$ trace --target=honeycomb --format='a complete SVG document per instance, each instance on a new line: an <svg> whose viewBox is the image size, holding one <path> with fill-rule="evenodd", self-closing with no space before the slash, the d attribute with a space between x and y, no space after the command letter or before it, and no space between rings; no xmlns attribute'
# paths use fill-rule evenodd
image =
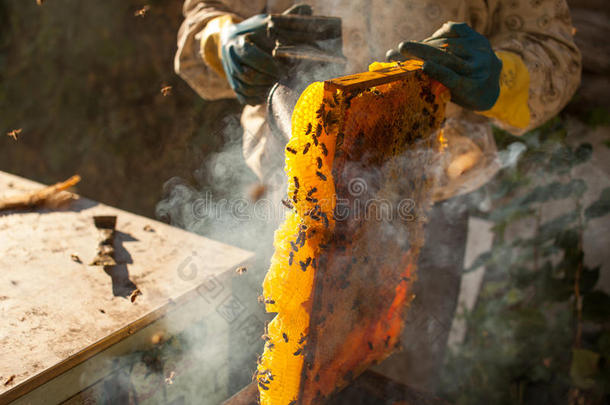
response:
<svg viewBox="0 0 610 405"><path fill-rule="evenodd" d="M263 284L266 311L276 313L263 336L266 343L255 374L261 405L321 404L330 395L339 390L371 365L384 359L399 346L404 316L411 298L417 257L423 241L423 225L434 180L431 169L442 145L442 136L438 130L443 119L448 92L421 72L421 62L372 64L368 72L311 84L300 96L292 115L292 136L286 147L287 196L283 203L290 208L287 218L274 235L275 252Z"/></svg>

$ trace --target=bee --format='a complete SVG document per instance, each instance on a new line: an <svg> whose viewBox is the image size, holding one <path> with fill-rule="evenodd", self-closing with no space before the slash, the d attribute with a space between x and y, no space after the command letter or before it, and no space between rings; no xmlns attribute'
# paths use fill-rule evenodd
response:
<svg viewBox="0 0 610 405"><path fill-rule="evenodd" d="M294 207L292 203L289 201L291 200L283 199L281 200L283 205L290 209L293 209Z"/></svg>
<svg viewBox="0 0 610 405"><path fill-rule="evenodd" d="M316 137L318 137L319 138L322 132L322 127L319 123L316 128Z"/></svg>
<svg viewBox="0 0 610 405"><path fill-rule="evenodd" d="M308 196L306 197L306 201L313 203L314 203L318 202L318 199Z"/></svg>
<svg viewBox="0 0 610 405"><path fill-rule="evenodd" d="M243 266L239 266L241 267L237 267L235 271L236 271L237 274L241 275L246 273L247 271L247 267Z"/></svg>
<svg viewBox="0 0 610 405"><path fill-rule="evenodd" d="M12 374L14 375L12 375L4 382L4 386L8 386L8 385L12 384L12 383L14 380L16 376L16 375Z"/></svg>
<svg viewBox="0 0 610 405"><path fill-rule="evenodd" d="M299 345L303 344L307 338L307 336L302 334L301 335L301 336L298 342Z"/></svg>
<svg viewBox="0 0 610 405"><path fill-rule="evenodd" d="M172 385L174 381L175 375L175 371L171 371L169 375L165 379L165 383L168 385Z"/></svg>
<svg viewBox="0 0 610 405"><path fill-rule="evenodd" d="M266 334L264 334L260 337L265 341L269 341L270 339L270 337Z"/></svg>
<svg viewBox="0 0 610 405"><path fill-rule="evenodd" d="M295 398L294 400L293 400L287 405L296 405L297 402Z"/></svg>
<svg viewBox="0 0 610 405"><path fill-rule="evenodd" d="M292 354L295 356L297 356L302 354L303 353L303 349L301 348L300 348L295 352Z"/></svg>
<svg viewBox="0 0 610 405"><path fill-rule="evenodd" d="M265 304L269 304L271 305L275 304L275 301L271 299L265 299L264 302Z"/></svg>
<svg viewBox="0 0 610 405"><path fill-rule="evenodd" d="M303 154L306 154L308 151L310 147L310 143L309 142L307 143L306 144L303 150Z"/></svg>
<svg viewBox="0 0 610 405"><path fill-rule="evenodd" d="M300 228L303 231L307 231L308 227L307 225L303 224L302 225L301 223Z"/></svg>
<svg viewBox="0 0 610 405"><path fill-rule="evenodd" d="M326 181L327 179L327 178L324 174L319 171L316 171L316 174L321 180Z"/></svg>
<svg viewBox="0 0 610 405"><path fill-rule="evenodd" d="M329 227L329 223L326 213L322 212L321 214L320 212L320 215L322 218L324 222L325 227L327 228Z"/></svg>
<svg viewBox="0 0 610 405"><path fill-rule="evenodd" d="M317 118L321 118L324 114L325 110L324 104L322 104L318 110L317 109L316 114Z"/></svg>
<svg viewBox="0 0 610 405"><path fill-rule="evenodd" d="M268 387L259 380L258 383L259 387L263 389L264 390L269 390L269 387Z"/></svg>
<svg viewBox="0 0 610 405"><path fill-rule="evenodd" d="M283 338L286 343L290 342L289 341L289 339L286 333L282 333Z"/></svg>
<svg viewBox="0 0 610 405"><path fill-rule="evenodd" d="M290 244L294 252L298 252L298 247L294 242L290 241Z"/></svg>
<svg viewBox="0 0 610 405"><path fill-rule="evenodd" d="M319 157L317 157L317 163L318 169L321 169L322 165L322 159Z"/></svg>
<svg viewBox="0 0 610 405"><path fill-rule="evenodd" d="M294 203L297 203L298 199L298 189L295 189L292 200L293 200Z"/></svg>
<svg viewBox="0 0 610 405"><path fill-rule="evenodd" d="M15 129L7 133L7 136L11 137L15 140L17 140L17 136L22 132L22 129L20 127L19 129Z"/></svg>
<svg viewBox="0 0 610 405"><path fill-rule="evenodd" d="M171 95L172 87L173 86L168 85L164 85L160 90L161 93L164 97L167 96Z"/></svg>
<svg viewBox="0 0 610 405"><path fill-rule="evenodd" d="M299 241L299 246L302 247L304 246L306 240L306 236L305 232L301 232L303 231L299 232L299 236L297 240Z"/></svg>
<svg viewBox="0 0 610 405"><path fill-rule="evenodd" d="M339 132L337 136L336 145L336 147L340 147L343 143L344 139L344 134L343 132Z"/></svg>
<svg viewBox="0 0 610 405"><path fill-rule="evenodd" d="M134 303L137 297L137 296L142 295L141 291L137 288L131 292L130 296L130 300L133 304Z"/></svg>
<svg viewBox="0 0 610 405"><path fill-rule="evenodd" d="M82 263L82 261L78 255L79 254L73 253L71 255L70 253L71 260L72 260L77 263Z"/></svg>
<svg viewBox="0 0 610 405"><path fill-rule="evenodd" d="M146 14L150 9L150 5L144 5L141 9L137 10L134 14L134 16L139 17L144 17Z"/></svg>
<svg viewBox="0 0 610 405"><path fill-rule="evenodd" d="M293 154L297 154L297 151L296 150L292 148L287 146L286 149L289 152Z"/></svg>
<svg viewBox="0 0 610 405"><path fill-rule="evenodd" d="M309 191L308 190L307 196L310 196L318 190L316 189L318 188L314 187Z"/></svg>
<svg viewBox="0 0 610 405"><path fill-rule="evenodd" d="M373 350L373 344L371 342L367 342L370 350Z"/></svg>
<svg viewBox="0 0 610 405"><path fill-rule="evenodd" d="M291 251L289 255L289 260L288 262L290 267L293 263L294 257L294 252Z"/></svg>
<svg viewBox="0 0 610 405"><path fill-rule="evenodd" d="M305 262L301 261L299 263L303 272L305 272L306 271L308 266L310 265L311 261L311 257L308 257L306 261Z"/></svg>
<svg viewBox="0 0 610 405"><path fill-rule="evenodd" d="M328 151L325 144L324 143L320 143L320 146L322 150L322 153L326 156L328 155Z"/></svg>
<svg viewBox="0 0 610 405"><path fill-rule="evenodd" d="M298 189L299 189L299 182L298 177L294 176L293 180L294 179L295 188Z"/></svg>
<svg viewBox="0 0 610 405"><path fill-rule="evenodd" d="M260 295L257 298L258 303L264 303L264 296Z"/></svg>
<svg viewBox="0 0 610 405"><path fill-rule="evenodd" d="M311 134L312 129L312 125L311 122L309 122L307 127L306 134L307 136L310 132Z"/></svg>
<svg viewBox="0 0 610 405"><path fill-rule="evenodd" d="M318 138L314 135L316 134L312 134L312 138L315 146L318 146Z"/></svg>

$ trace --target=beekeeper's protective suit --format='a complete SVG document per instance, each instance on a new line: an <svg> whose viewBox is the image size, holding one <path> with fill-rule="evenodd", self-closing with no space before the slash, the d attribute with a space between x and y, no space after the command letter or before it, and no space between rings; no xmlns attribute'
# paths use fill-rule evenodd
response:
<svg viewBox="0 0 610 405"><path fill-rule="evenodd" d="M572 37L574 33L566 0L309 0L315 15L341 17L343 33L343 52L347 59L346 74L366 71L370 62L386 60L386 51L394 49L388 56L415 56L425 61L424 71L450 89L452 96L444 132L449 144L444 176L436 193L436 199L441 200L476 189L492 177L499 168L490 123L494 124L518 135L541 124L559 112L574 93L580 82L581 59ZM282 12L297 3L289 0L230 0L220 1L186 0L184 4L185 21L179 30L175 69L204 99L211 100L236 96L243 102L250 102L268 89L279 72L273 63L265 65L265 57L254 49L243 48L240 35L261 29L261 14ZM450 296L453 307L448 309L434 300L419 304L433 312L421 320L412 322L426 337L418 343L415 337L405 337L403 344L407 350L401 363L394 361L392 375L420 388L430 388L439 364L426 364L425 357L432 357L444 348L459 286L459 276L449 271L443 275L443 266L450 268L452 262L463 260L464 240L457 240L461 246L444 255L438 251L431 256L445 257L427 264L438 268L434 275L437 282L428 291L428 296ZM243 151L247 164L263 180L283 169L285 140L271 136L266 123L266 107L259 104L245 106L241 117L244 130ZM453 236L449 227L465 229L465 216L446 212L457 208L451 204L433 214L429 229L439 228L440 238L466 239L464 231ZM434 243L441 251L446 241L438 240ZM466 24L446 24L449 20Z"/></svg>

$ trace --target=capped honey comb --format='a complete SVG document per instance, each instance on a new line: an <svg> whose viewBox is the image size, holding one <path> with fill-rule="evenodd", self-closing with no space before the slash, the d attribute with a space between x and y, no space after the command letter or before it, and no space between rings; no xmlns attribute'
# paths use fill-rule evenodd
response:
<svg viewBox="0 0 610 405"><path fill-rule="evenodd" d="M274 242L275 252L263 285L266 310L277 314L269 324L264 336L266 344L255 375L261 405L320 404L371 365L389 356L399 345L404 316L412 296L411 288L415 278L415 265L423 239L424 214L429 204L435 158L442 147L442 137L438 130L443 118L448 91L421 72L421 62L408 62L395 64L372 64L369 72L311 84L301 95L292 115L292 136L286 148L286 172L288 179L288 190L285 205L292 207L285 221L276 232Z"/></svg>

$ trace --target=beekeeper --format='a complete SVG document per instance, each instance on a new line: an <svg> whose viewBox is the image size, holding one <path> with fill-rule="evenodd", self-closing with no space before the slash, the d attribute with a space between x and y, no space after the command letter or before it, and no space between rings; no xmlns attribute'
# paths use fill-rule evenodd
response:
<svg viewBox="0 0 610 405"><path fill-rule="evenodd" d="M347 59L345 74L366 71L370 62L413 57L424 60L423 71L448 87L451 93L444 130L449 146L444 165L445 172L435 196L438 201L474 190L489 180L500 169L491 129L491 123L517 135L538 126L558 113L573 95L580 82L581 58L574 41L570 13L565 0L309 0L315 15L340 17L342 21L343 52ZM283 74L283 66L252 42L243 40L245 35L264 32L268 13L283 13L297 2L286 0L229 0L219 1L185 0L183 10L185 18L178 35L178 49L175 59L175 70L205 100L237 97L244 105L241 122L244 129L243 154L248 166L264 181L283 169L285 140L271 135L267 125L264 101L269 89ZM454 264L463 261L467 214L452 212L456 205L444 204L432 217L429 229L437 228L453 241L454 248L444 255L437 252L428 264L437 268L434 285L429 287L421 304L430 312L419 325L425 337L418 350L415 336L405 345L407 351L399 365L395 361L388 373L419 387L429 389L440 361L426 362L425 358L441 358L459 289L460 268ZM434 297L444 297L445 304Z"/></svg>

